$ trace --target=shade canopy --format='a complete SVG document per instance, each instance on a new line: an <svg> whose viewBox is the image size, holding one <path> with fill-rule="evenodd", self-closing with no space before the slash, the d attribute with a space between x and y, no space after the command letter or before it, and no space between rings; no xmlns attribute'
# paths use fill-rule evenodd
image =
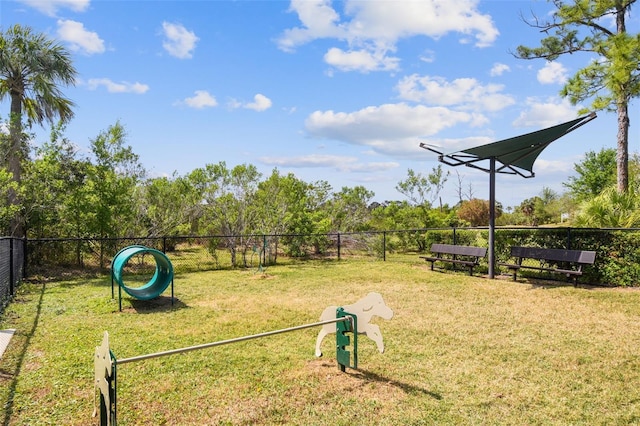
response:
<svg viewBox="0 0 640 426"><path fill-rule="evenodd" d="M488 252L489 260L489 277L494 279L495 255L494 243L495 219L495 173L516 174L526 178L534 177L533 166L536 159L545 148L554 141L592 120L596 118L596 113L591 114L554 126L530 133L475 147L466 149L449 154L445 154L426 144L421 143L420 147L439 154L439 161L449 165L456 166L463 165L479 169L488 172L490 176L489 189L489 247ZM488 160L487 166L484 160Z"/></svg>
<svg viewBox="0 0 640 426"><path fill-rule="evenodd" d="M549 144L579 127L596 118L596 113L591 114L554 126L530 133L479 146L458 151L449 154L445 154L422 142L420 146L438 154L441 162L454 166L464 165L490 172L489 167L485 167L481 162L494 157L497 163L495 173L516 174L526 178L534 177L533 166L535 161L540 154Z"/></svg>

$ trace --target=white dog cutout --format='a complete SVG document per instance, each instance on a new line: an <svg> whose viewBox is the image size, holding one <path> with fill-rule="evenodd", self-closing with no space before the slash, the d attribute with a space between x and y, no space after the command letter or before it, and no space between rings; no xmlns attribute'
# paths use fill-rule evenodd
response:
<svg viewBox="0 0 640 426"><path fill-rule="evenodd" d="M372 317L377 316L387 320L393 318L393 312L385 303L381 295L377 293L372 292L353 304L342 306L345 311L357 316L357 334L364 334L375 342L380 353L384 353L384 347L382 335L378 326L370 323ZM317 337L315 354L319 357L322 356L321 344L325 336L336 331L336 324L327 324L322 327ZM320 317L321 321L336 319L336 314L337 306L328 306L322 313Z"/></svg>

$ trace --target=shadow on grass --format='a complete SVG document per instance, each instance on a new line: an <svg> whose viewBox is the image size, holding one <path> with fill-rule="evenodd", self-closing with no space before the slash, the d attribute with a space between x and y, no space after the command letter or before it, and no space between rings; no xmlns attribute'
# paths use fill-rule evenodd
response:
<svg viewBox="0 0 640 426"><path fill-rule="evenodd" d="M176 298L173 298L169 296L160 296L156 298L149 300L127 299L132 306L129 308L123 308L123 312L130 311L134 311L139 314L147 314L159 312L163 312L188 308L188 305Z"/></svg>
<svg viewBox="0 0 640 426"><path fill-rule="evenodd" d="M529 285L533 289L555 289L569 287L584 290L591 290L607 288L616 288L615 286L605 285L606 284L583 283L579 281L575 284L573 281L560 278L546 277L524 276L518 277L516 281L513 281L512 275L501 275L496 278L501 279L517 283Z"/></svg>
<svg viewBox="0 0 640 426"><path fill-rule="evenodd" d="M396 387L400 389L406 393L419 393L430 397L437 400L441 400L442 396L438 393L430 391L421 387L415 386L410 384L404 383L381 376L378 374L364 370L358 369L354 376L355 377L361 376L363 380L372 381L378 382Z"/></svg>
<svg viewBox="0 0 640 426"><path fill-rule="evenodd" d="M609 288L617 288L617 286L595 283L590 283L578 281L574 283L574 281L564 277L560 277L556 274L545 276L524 274L518 275L515 281L513 279L513 275L509 273L504 273L500 274L496 274L495 279L516 283L529 285L533 289L553 289L569 287L585 290L591 290ZM488 276L484 276L484 278L488 278Z"/></svg>
<svg viewBox="0 0 640 426"><path fill-rule="evenodd" d="M24 332L24 342L22 346L18 351L19 352L16 363L15 370L12 372L1 371L3 376L11 377L7 399L3 412L4 412L4 417L2 423L3 426L8 426L10 423L13 410L14 399L18 380L25 358L28 347L29 348L31 340L37 328L39 322L45 290L45 284L38 284L42 287L39 293L39 298L31 329ZM14 336L14 342L15 340L17 336Z"/></svg>

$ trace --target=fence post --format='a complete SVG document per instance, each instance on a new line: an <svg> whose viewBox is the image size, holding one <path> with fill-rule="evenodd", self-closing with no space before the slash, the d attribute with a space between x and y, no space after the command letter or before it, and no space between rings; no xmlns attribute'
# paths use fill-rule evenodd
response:
<svg viewBox="0 0 640 426"><path fill-rule="evenodd" d="M341 258L341 237L339 232L337 235L337 252L338 260L342 259Z"/></svg>
<svg viewBox="0 0 640 426"><path fill-rule="evenodd" d="M22 263L22 274L21 279L23 279L28 276L27 275L27 254L28 256L27 249L27 237L25 236L22 240L22 257L23 255Z"/></svg>
<svg viewBox="0 0 640 426"><path fill-rule="evenodd" d="M386 231L383 231L383 261L386 261Z"/></svg>
<svg viewBox="0 0 640 426"><path fill-rule="evenodd" d="M458 228L454 227L453 228L453 245L456 245L457 240L456 229Z"/></svg>
<svg viewBox="0 0 640 426"><path fill-rule="evenodd" d="M14 296L14 238L10 238L9 241L9 292L10 296Z"/></svg>
<svg viewBox="0 0 640 426"><path fill-rule="evenodd" d="M571 240L571 228L569 227L567 227L567 242L566 246L568 250L570 250L572 249Z"/></svg>
<svg viewBox="0 0 640 426"><path fill-rule="evenodd" d="M262 256L262 265L266 265L266 258L267 244L267 240L266 235L267 234L263 235L263 239Z"/></svg>

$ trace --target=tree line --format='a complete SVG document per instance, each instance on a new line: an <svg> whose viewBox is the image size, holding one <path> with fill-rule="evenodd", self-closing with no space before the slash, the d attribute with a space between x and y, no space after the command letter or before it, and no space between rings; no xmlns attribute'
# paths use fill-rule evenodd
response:
<svg viewBox="0 0 640 426"><path fill-rule="evenodd" d="M17 186L6 169L0 169L0 176L3 199L7 201L9 190L14 191L22 201L19 214L23 217L25 234L30 238L166 236L192 235L299 234L323 234L339 231L346 232L382 228L443 226L461 223L450 208L431 209L429 200L422 197L435 190L427 178L410 170L408 179L398 184L399 190L415 201L372 203L374 193L362 186L344 187L335 192L327 181L306 182L291 174L283 174L277 168L264 177L253 164L243 164L230 167L223 161L198 168L183 176L149 178L137 155L127 143L125 127L118 121L89 142L90 155L82 157L77 149L64 135L64 128L61 124L54 128L48 141L30 151L22 163L21 183ZM0 229L9 232L17 207L6 201L0 207ZM439 166L430 178L437 181L436 187L444 182Z"/></svg>
<svg viewBox="0 0 640 426"><path fill-rule="evenodd" d="M488 201L474 197L471 185L465 188L461 176L457 180L459 200L454 206L438 203L440 192L452 176L439 165L426 175L409 169L405 179L397 183L396 188L404 200L373 202L375 193L362 186L344 187L336 191L325 181L305 182L291 173L283 174L276 167L266 177L252 164L229 166L223 161L196 169L184 175L149 178L132 147L128 145L126 128L119 121L89 140L89 155L82 156L77 147L64 137L64 125L54 127L47 142L30 150L24 160L20 186L14 184L7 169L0 169L0 178L4 201L12 189L21 199L20 216L24 218L25 235L31 238L102 237L148 237L198 235L240 236L251 234L297 234L301 235L461 226L485 226L488 222ZM498 225L539 225L560 223L589 226L615 226L640 227L637 171L640 167L640 160L634 155L630 161L633 179L625 201L615 191L616 161L614 148L587 153L586 158L574 166L575 174L565 184L567 192L560 195L547 188L542 188L540 195L523 201L520 205L506 210L498 203ZM16 212L15 206L5 201L0 207L0 229L8 233ZM562 213L571 213L563 222Z"/></svg>

